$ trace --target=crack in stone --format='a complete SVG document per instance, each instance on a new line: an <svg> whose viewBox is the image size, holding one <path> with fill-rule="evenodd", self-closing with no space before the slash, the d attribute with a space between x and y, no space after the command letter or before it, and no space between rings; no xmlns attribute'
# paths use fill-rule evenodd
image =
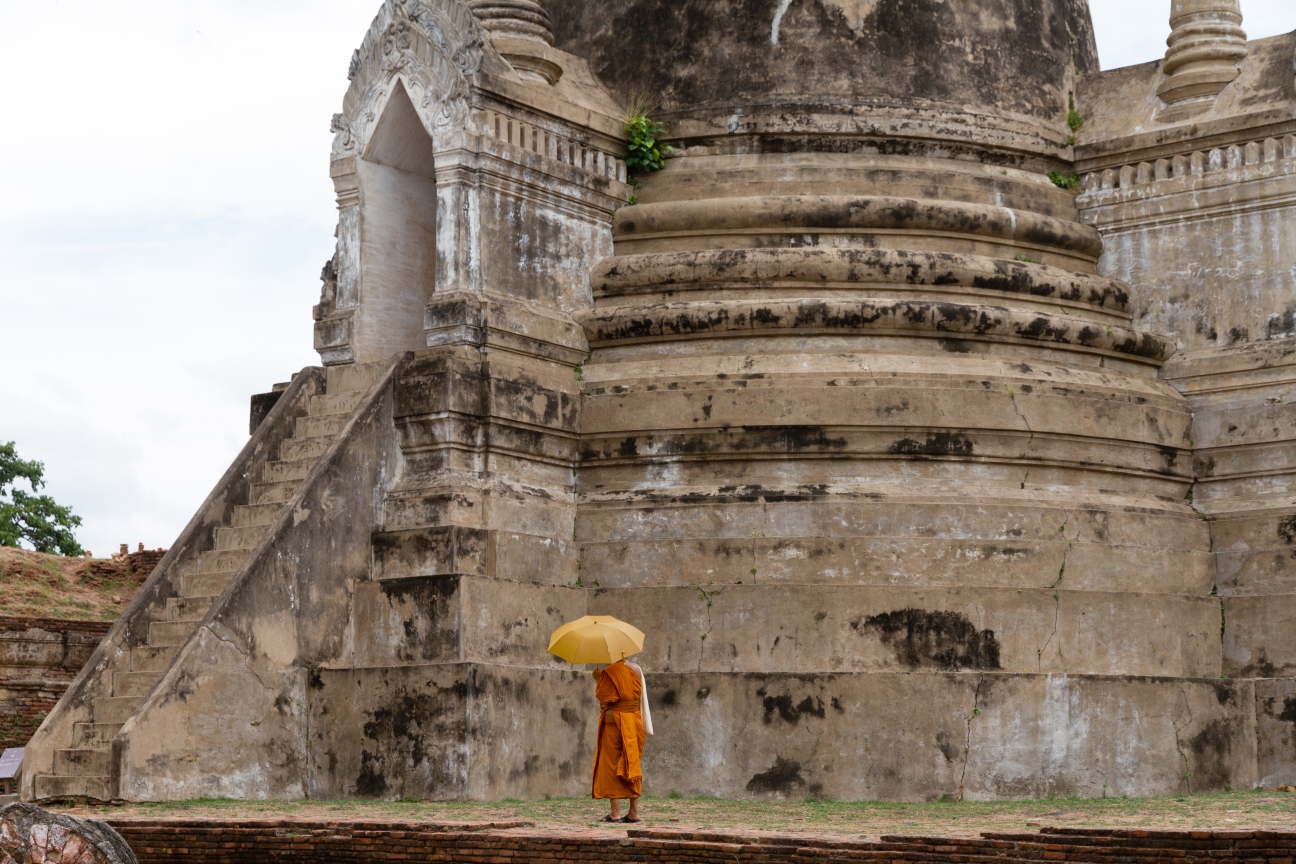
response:
<svg viewBox="0 0 1296 864"><path fill-rule="evenodd" d="M709 592L699 583L692 583L689 585L698 591L701 599L706 605L707 626L705 631L700 635L701 647L699 654L698 671L701 674L705 656L706 640L713 628L713 623L711 611L713 598L723 593L723 587Z"/></svg>
<svg viewBox="0 0 1296 864"><path fill-rule="evenodd" d="M1042 672L1042 656L1048 648L1057 632L1058 626L1060 607L1060 601L1059 592L1055 591L1053 596L1055 601L1054 619L1052 631L1043 646L1037 650L1037 671Z"/></svg>
<svg viewBox="0 0 1296 864"><path fill-rule="evenodd" d="M1189 795L1193 794L1191 783L1191 771L1187 755L1183 749L1181 735L1181 727L1172 715L1171 720L1175 735L1176 748L1183 763L1184 767L1183 779ZM1191 728L1194 724L1190 703L1186 692L1181 686L1181 693L1183 697L1186 711L1188 715L1188 722L1186 728Z"/></svg>
<svg viewBox="0 0 1296 864"><path fill-rule="evenodd" d="M1023 458L1028 457L1033 442L1034 432L1027 418L1020 409L1016 401L1016 394L1014 388L1010 385L1007 389L1008 394L1015 413L1022 421L1029 433L1026 450L1023 454ZM1019 488L1024 489L1031 470L1027 467Z"/></svg>
<svg viewBox="0 0 1296 864"><path fill-rule="evenodd" d="M1063 552L1062 560L1056 580L1047 587L1054 590L1053 598L1055 603L1053 628L1046 642L1037 651L1037 671L1042 672L1042 654L1047 650L1058 630L1058 625L1060 614L1060 592L1056 590L1065 577L1065 572L1071 547L1079 538L1079 532L1073 537L1068 538L1064 533L1070 518L1069 512L1065 517L1063 523L1058 529L1066 543Z"/></svg>
<svg viewBox="0 0 1296 864"><path fill-rule="evenodd" d="M981 690L985 682L984 673L981 673L974 693L973 712L965 718L966 726L966 731L963 766L960 775L958 791L958 801L965 801L965 776L970 758L972 723L976 716L980 715L979 699Z"/></svg>

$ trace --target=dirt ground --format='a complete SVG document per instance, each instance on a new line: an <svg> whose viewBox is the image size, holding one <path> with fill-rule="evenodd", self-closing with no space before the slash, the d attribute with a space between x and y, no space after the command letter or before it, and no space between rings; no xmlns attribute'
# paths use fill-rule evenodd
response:
<svg viewBox="0 0 1296 864"><path fill-rule="evenodd" d="M974 835L987 831L1034 831L1041 827L1242 828L1296 828L1296 791L1256 791L1141 799L1053 799L1025 802L846 803L825 801L749 802L727 800L647 797L640 803L645 826L684 827L870 836L893 834L953 836ZM244 802L213 800L107 807L100 806L65 808L71 814L101 818L106 816L322 819L358 820L501 821L520 818L532 821L538 827L585 829L596 826L607 804L584 799L557 799L533 802L466 803L417 801L381 802L341 801L279 802Z"/></svg>
<svg viewBox="0 0 1296 864"><path fill-rule="evenodd" d="M0 616L52 618L70 620L115 621L149 574L135 572L128 560L72 558L0 546Z"/></svg>

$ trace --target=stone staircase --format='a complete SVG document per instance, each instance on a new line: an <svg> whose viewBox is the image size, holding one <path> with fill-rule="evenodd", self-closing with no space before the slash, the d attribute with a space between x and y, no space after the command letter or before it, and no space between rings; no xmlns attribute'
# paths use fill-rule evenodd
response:
<svg viewBox="0 0 1296 864"><path fill-rule="evenodd" d="M87 798L104 801L116 798L112 782L111 741L143 700L287 504L291 500L320 455L324 453L382 369L383 363L327 369L326 394L312 397L308 414L297 419L293 436L280 441L278 459L264 464L262 480L251 484L249 503L235 507L229 525L215 530L215 548L200 553L195 571L180 576L180 596L168 598L162 618L149 624L147 644L130 649L129 671L112 671L111 694L93 700L93 722L75 722L71 747L55 751L54 773L35 777L36 798Z"/></svg>

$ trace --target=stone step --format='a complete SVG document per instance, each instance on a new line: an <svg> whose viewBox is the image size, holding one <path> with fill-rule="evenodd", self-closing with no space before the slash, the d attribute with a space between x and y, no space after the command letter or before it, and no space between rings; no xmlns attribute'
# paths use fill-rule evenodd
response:
<svg viewBox="0 0 1296 864"><path fill-rule="evenodd" d="M178 650L178 646L154 646L142 645L131 648L130 665L132 671L148 671L159 673L167 668Z"/></svg>
<svg viewBox="0 0 1296 864"><path fill-rule="evenodd" d="M111 775L111 750L102 748L77 748L75 749L57 749L54 755L54 772L59 775L89 777Z"/></svg>
<svg viewBox="0 0 1296 864"><path fill-rule="evenodd" d="M265 526L253 526L251 527L225 527L217 528L215 532L215 551L246 550L252 550L265 534Z"/></svg>
<svg viewBox="0 0 1296 864"><path fill-rule="evenodd" d="M341 414L312 416L297 417L294 434L294 438L333 437L345 423L349 415Z"/></svg>
<svg viewBox="0 0 1296 864"><path fill-rule="evenodd" d="M52 775L36 775L34 782L34 795L37 800L44 800L56 798L86 798L96 801L109 802L113 797L110 776L66 776Z"/></svg>
<svg viewBox="0 0 1296 864"><path fill-rule="evenodd" d="M148 644L155 647L172 646L181 646L187 641L196 628L196 622L191 621L169 622L155 622L150 623L148 629Z"/></svg>
<svg viewBox="0 0 1296 864"><path fill-rule="evenodd" d="M363 396L363 391L345 391L313 396L310 401L309 416L315 417L333 415L350 415Z"/></svg>
<svg viewBox="0 0 1296 864"><path fill-rule="evenodd" d="M291 500L300 486L299 480L279 483L252 483L250 491L251 505L276 504L280 505Z"/></svg>
<svg viewBox="0 0 1296 864"><path fill-rule="evenodd" d="M181 577L181 592L183 599L188 600L203 598L213 599L221 594L237 572L235 570L222 572L187 575Z"/></svg>
<svg viewBox="0 0 1296 864"><path fill-rule="evenodd" d="M113 697L144 697L160 677L158 671L151 670L140 672L113 672Z"/></svg>
<svg viewBox="0 0 1296 864"><path fill-rule="evenodd" d="M107 723L75 722L73 726L73 747L82 748L101 748L110 747L112 740L122 727L122 723Z"/></svg>
<svg viewBox="0 0 1296 864"><path fill-rule="evenodd" d="M383 362L364 364L353 364L329 367L325 370L326 374L326 388L329 393L353 392L357 391L362 393L367 390L384 370L387 364Z"/></svg>
<svg viewBox="0 0 1296 864"><path fill-rule="evenodd" d="M196 623L203 619L218 594L188 597L173 597L167 599L164 615L164 620L168 622L190 621ZM200 576L199 579L210 579L210 576ZM214 582L210 587L215 587Z"/></svg>
<svg viewBox="0 0 1296 864"><path fill-rule="evenodd" d="M305 459L317 459L328 447L336 436L320 436L309 438L288 438L283 440L280 445L279 456L281 460L290 461Z"/></svg>
<svg viewBox="0 0 1296 864"><path fill-rule="evenodd" d="M263 467L263 481L268 482L278 482L300 480L306 477L316 460L312 458L290 461L273 461L265 463Z"/></svg>
<svg viewBox="0 0 1296 864"><path fill-rule="evenodd" d="M125 723L140 702L140 697L100 697L93 700L94 723Z"/></svg>
<svg viewBox="0 0 1296 864"><path fill-rule="evenodd" d="M260 526L270 526L282 510L282 504L278 502L271 503L235 506L231 521L231 528L244 528Z"/></svg>
<svg viewBox="0 0 1296 864"><path fill-rule="evenodd" d="M200 574L231 573L237 572L250 553L250 549L209 551L200 553Z"/></svg>

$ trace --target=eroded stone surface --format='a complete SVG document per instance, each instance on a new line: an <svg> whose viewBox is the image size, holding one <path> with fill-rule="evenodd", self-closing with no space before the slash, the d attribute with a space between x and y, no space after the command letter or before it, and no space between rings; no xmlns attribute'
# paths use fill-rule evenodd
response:
<svg viewBox="0 0 1296 864"><path fill-rule="evenodd" d="M29 804L16 803L0 809L0 864L136 864L137 859L124 839L109 825L99 820L85 820L51 812Z"/></svg>

